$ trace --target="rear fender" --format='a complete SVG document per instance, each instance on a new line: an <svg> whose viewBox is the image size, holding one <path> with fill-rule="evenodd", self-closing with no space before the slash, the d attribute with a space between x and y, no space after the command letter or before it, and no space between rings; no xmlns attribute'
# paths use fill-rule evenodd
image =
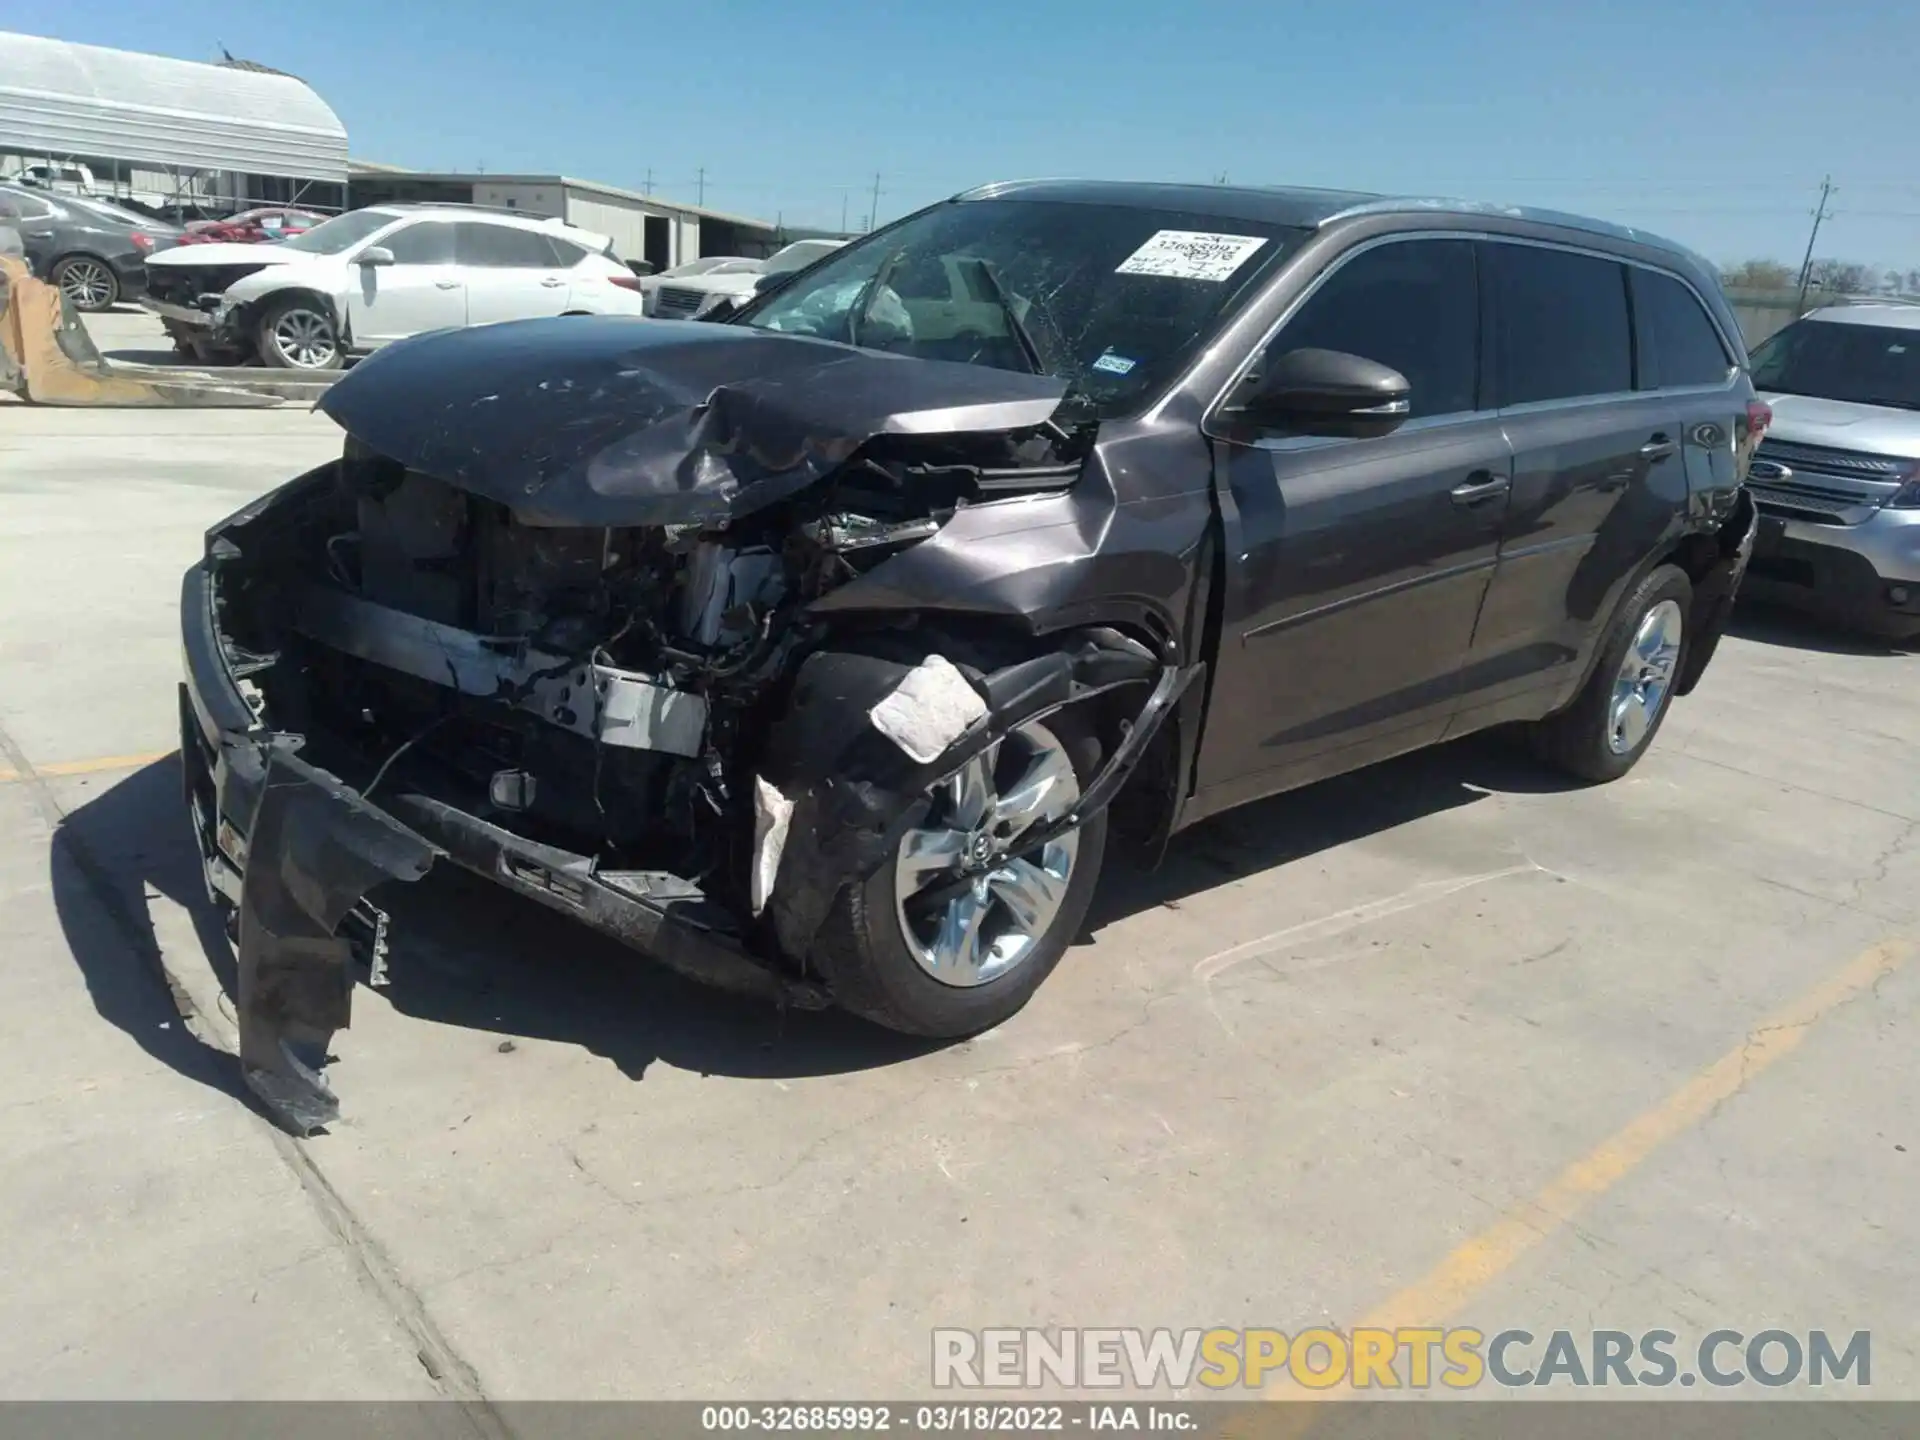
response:
<svg viewBox="0 0 1920 1440"><path fill-rule="evenodd" d="M1713 656L1729 622L1740 585L1750 561L1758 526L1758 511L1750 495L1743 487L1738 493L1733 513L1722 525L1715 536L1719 554L1695 580L1690 625L1692 635L1674 691L1683 696L1693 691Z"/></svg>

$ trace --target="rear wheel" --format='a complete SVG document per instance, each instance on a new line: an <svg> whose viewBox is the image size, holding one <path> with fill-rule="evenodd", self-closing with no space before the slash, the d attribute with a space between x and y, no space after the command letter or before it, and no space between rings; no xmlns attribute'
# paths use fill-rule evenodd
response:
<svg viewBox="0 0 1920 1440"><path fill-rule="evenodd" d="M1060 960L1085 918L1104 855L1106 820L1104 813L1031 854L1018 854L1019 835L1069 813L1099 762L1098 743L1062 717L1021 726L930 793L926 822L905 834L892 859L864 883L844 890L822 929L813 957L836 1000L846 1008L897 1032L950 1038L979 1033L1017 1013ZM964 866L1009 851L1013 856L954 890L954 880Z"/></svg>
<svg viewBox="0 0 1920 1440"><path fill-rule="evenodd" d="M331 370L340 366L343 357L337 329L332 318L317 301L296 295L274 303L263 314L257 330L259 354L267 364L281 368L315 371Z"/></svg>
<svg viewBox="0 0 1920 1440"><path fill-rule="evenodd" d="M50 280L76 309L88 313L99 313L110 309L119 300L119 282L111 267L103 260L87 255L66 256L55 264L50 273Z"/></svg>
<svg viewBox="0 0 1920 1440"><path fill-rule="evenodd" d="M1535 750L1546 760L1580 778L1603 783L1626 774L1649 748L1671 704L1674 682L1686 654L1693 587L1686 573L1673 565L1659 565L1641 581L1617 613L1588 682L1568 707L1534 726Z"/></svg>

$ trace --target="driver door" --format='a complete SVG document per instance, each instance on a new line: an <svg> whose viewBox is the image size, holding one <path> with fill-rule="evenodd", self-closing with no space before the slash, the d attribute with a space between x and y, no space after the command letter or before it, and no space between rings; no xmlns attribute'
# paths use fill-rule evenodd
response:
<svg viewBox="0 0 1920 1440"><path fill-rule="evenodd" d="M1511 482L1512 454L1496 415L1481 407L1479 275L1469 240L1390 236L1339 258L1267 344L1262 359L1307 347L1343 351L1391 366L1410 382L1411 419L1389 434L1368 439L1243 432L1210 420L1227 561L1221 648L1200 761L1199 786L1227 805L1439 740L1454 708L1459 677L1491 577Z"/></svg>
<svg viewBox="0 0 1920 1440"><path fill-rule="evenodd" d="M393 253L393 264L372 265L356 263L347 301L353 349L370 349L400 338L437 329L464 326L467 322L466 285L453 263L452 224L424 218L376 240L375 245Z"/></svg>

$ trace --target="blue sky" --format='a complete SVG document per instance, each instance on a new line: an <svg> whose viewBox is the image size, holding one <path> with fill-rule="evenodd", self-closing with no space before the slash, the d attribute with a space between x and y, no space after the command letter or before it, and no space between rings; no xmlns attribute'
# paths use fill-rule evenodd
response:
<svg viewBox="0 0 1920 1440"><path fill-rule="evenodd" d="M842 0L838 5L722 0L679 6L599 0L477 0L429 7L347 0L217 6L199 0L5 0L0 27L200 60L228 50L303 75L343 117L356 156L420 168L561 173L622 184L692 201L704 166L708 205L802 225L864 220L878 171L882 219L985 179L1063 174L1310 184L1455 195L1572 209L1669 233L1723 262L1764 255L1798 262L1822 174L1840 186L1819 252L1882 265L1920 267L1920 7L1852 0L1814 7L1774 0L1617 0L1591 4L1361 0L1319 5L1103 0Z"/></svg>

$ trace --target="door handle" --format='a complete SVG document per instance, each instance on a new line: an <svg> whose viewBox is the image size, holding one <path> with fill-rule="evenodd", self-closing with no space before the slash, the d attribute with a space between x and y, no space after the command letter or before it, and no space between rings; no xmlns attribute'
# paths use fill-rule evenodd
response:
<svg viewBox="0 0 1920 1440"><path fill-rule="evenodd" d="M436 288L444 290L450 290L458 288L462 282L455 279L442 279L435 282Z"/></svg>
<svg viewBox="0 0 1920 1440"><path fill-rule="evenodd" d="M1485 478L1469 477L1467 481L1453 488L1450 492L1451 499L1456 505L1469 506L1507 494L1512 484L1507 477L1491 475L1488 471L1474 473Z"/></svg>
<svg viewBox="0 0 1920 1440"><path fill-rule="evenodd" d="M1640 447L1639 454L1645 459L1652 461L1669 458L1679 450L1677 444L1665 435L1657 433L1645 444Z"/></svg>
<svg viewBox="0 0 1920 1440"><path fill-rule="evenodd" d="M558 288L566 284L564 280L552 277L542 278L540 284L545 288Z"/></svg>

